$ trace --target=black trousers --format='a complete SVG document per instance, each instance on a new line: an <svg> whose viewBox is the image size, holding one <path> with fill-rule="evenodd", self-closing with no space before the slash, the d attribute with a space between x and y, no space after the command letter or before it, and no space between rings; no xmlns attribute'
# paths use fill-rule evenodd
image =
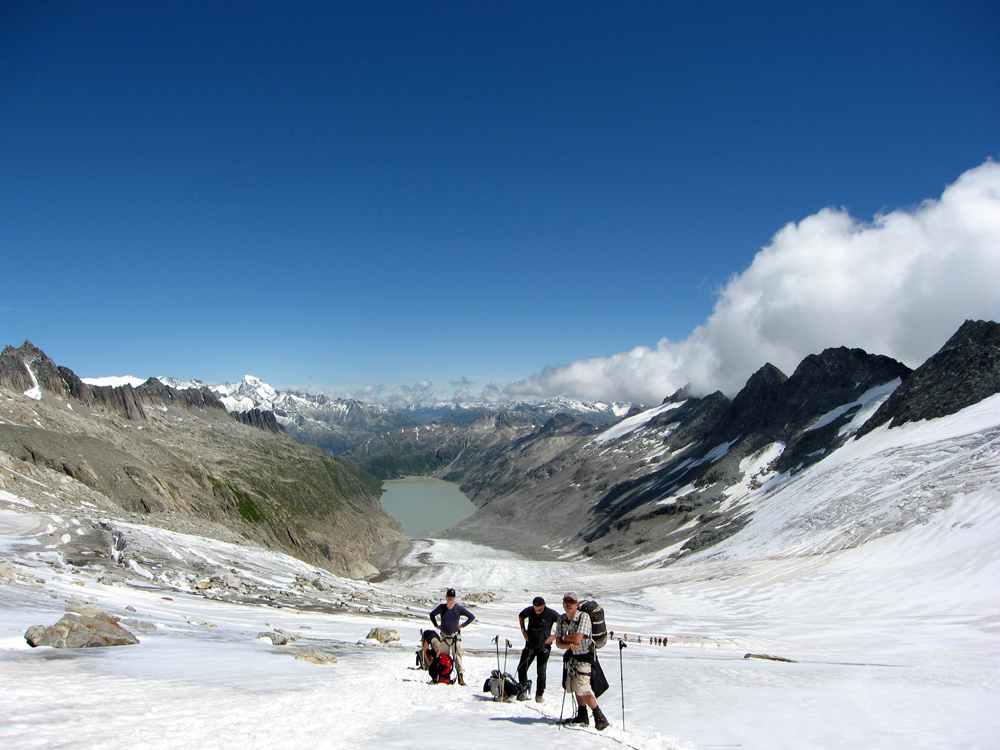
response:
<svg viewBox="0 0 1000 750"><path fill-rule="evenodd" d="M522 685L528 680L528 669L533 661L537 658L537 679L535 683L535 691L536 695L542 695L546 688L546 671L547 663L550 653L550 648L534 648L526 646L522 651L517 670L518 680Z"/></svg>

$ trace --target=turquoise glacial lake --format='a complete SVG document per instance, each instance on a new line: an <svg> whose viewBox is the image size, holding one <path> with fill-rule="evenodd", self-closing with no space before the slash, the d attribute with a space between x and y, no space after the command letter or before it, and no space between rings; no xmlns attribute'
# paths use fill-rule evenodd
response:
<svg viewBox="0 0 1000 750"><path fill-rule="evenodd" d="M414 537L426 537L434 532L443 531L458 521L472 514L476 509L474 505L461 491L456 484L427 477L409 477L399 480L385 481L381 502L387 511L402 523L407 534Z"/></svg>

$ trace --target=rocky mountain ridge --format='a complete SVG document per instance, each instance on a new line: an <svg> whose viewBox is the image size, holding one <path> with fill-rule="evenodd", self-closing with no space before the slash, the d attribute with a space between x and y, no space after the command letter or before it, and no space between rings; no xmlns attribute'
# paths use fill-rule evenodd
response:
<svg viewBox="0 0 1000 750"><path fill-rule="evenodd" d="M273 413L277 422L298 441L319 447L334 455L344 455L372 438L391 430L438 422L459 427L466 427L484 418L494 418L505 422L540 423L558 414L565 414L589 424L600 425L613 423L635 409L634 405L622 402L593 402L564 398L555 398L538 402L516 401L444 401L392 407L349 399L332 399L326 396L279 390L248 374L240 382L209 385L194 381L184 383L170 378L159 379L178 388L207 388L217 395L231 413L238 415L254 410Z"/></svg>
<svg viewBox="0 0 1000 750"><path fill-rule="evenodd" d="M355 415L356 435L368 435L343 461L326 462L316 453L297 453L282 429L284 417L255 407L227 414L225 399L243 399L236 388L220 397L205 387L175 389L158 380L117 388L87 385L26 342L19 351L8 347L0 358L0 382L11 418L0 423L0 449L9 457L8 476L32 476L31 470L53 472L93 503L94 497L132 513L203 518L321 564L358 573L369 563L384 564L404 538L377 501L379 479L424 474L456 482L478 507L477 512L448 531L447 535L541 556L576 554L626 561L654 558L665 564L718 543L746 526L754 516L752 505L877 427L946 416L1000 391L1000 326L995 322L969 321L926 363L914 371L889 358L842 347L806 357L789 377L766 363L732 400L720 392L697 397L683 388L654 409L633 410L614 423L599 425L562 413L543 419L509 411L483 414L468 425L435 421L383 430L365 414ZM264 393L271 404L289 403L287 396L252 378L243 385Z"/></svg>
<svg viewBox="0 0 1000 750"><path fill-rule="evenodd" d="M176 390L153 378L138 386L90 386L65 367L59 367L27 341L19 350L8 346L0 356L0 487L41 507L75 502L81 508L181 530L210 528L224 540L246 540L280 550L340 574L367 576L392 563L407 541L400 525L379 503L380 482L351 463L290 439L271 417L259 412L245 424L231 416L218 396L203 388Z"/></svg>
<svg viewBox="0 0 1000 750"><path fill-rule="evenodd" d="M512 419L523 422L537 421L543 423L553 416L562 414L592 425L602 425L614 423L638 407L633 404L625 402L589 401L562 397L557 397L536 401L522 401L500 400L492 402L482 401L441 401L434 403L423 403L396 407L399 412L411 417L420 424L436 421L466 426L484 417L492 417Z"/></svg>
<svg viewBox="0 0 1000 750"><path fill-rule="evenodd" d="M252 411L273 413L275 420L297 441L319 447L333 455L342 455L370 436L395 428L418 424L413 419L387 407L376 404L366 404L353 399L331 399L324 395L315 395L278 390L257 378L247 375L240 382L207 386L233 414L245 414Z"/></svg>
<svg viewBox="0 0 1000 750"><path fill-rule="evenodd" d="M1000 391L1000 327L995 323L983 321L966 321L942 348L913 373L859 431L864 434L887 422L892 426L925 419L932 419L952 414Z"/></svg>
<svg viewBox="0 0 1000 750"><path fill-rule="evenodd" d="M790 377L766 363L731 401L720 392L697 398L682 390L666 399L660 407L634 414L603 431L565 416L523 425L517 432L501 421L482 420L463 430L434 425L393 431L366 442L349 456L379 476L420 472L457 482L479 510L450 529L446 535L532 553L549 550L553 555L575 553L628 561L659 550L673 550L662 559L667 562L721 541L745 526L752 516L746 500L779 485L832 454L890 413L898 423L943 416L1000 391L1000 325L982 321L966 323L937 355L915 371L889 358L842 347L806 357Z"/></svg>

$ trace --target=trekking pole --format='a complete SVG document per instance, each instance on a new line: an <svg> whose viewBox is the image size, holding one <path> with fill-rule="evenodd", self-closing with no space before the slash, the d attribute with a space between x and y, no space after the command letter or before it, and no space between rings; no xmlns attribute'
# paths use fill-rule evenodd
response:
<svg viewBox="0 0 1000 750"><path fill-rule="evenodd" d="M619 639L620 672L621 677L622 713L622 729L625 730L625 713L624 690L623 662L622 657L622 652L627 646L623 640Z"/></svg>
<svg viewBox="0 0 1000 750"><path fill-rule="evenodd" d="M502 677L501 699L502 703L505 699L505 694L507 679L507 675L506 671L508 656L508 651L512 645L508 639L505 639L505 644L504 663Z"/></svg>
<svg viewBox="0 0 1000 750"><path fill-rule="evenodd" d="M560 709L559 728L561 729L563 725L563 715L564 711L565 699L566 696L565 683L560 686L563 688L562 693L563 693L561 705ZM562 682L566 682L564 676Z"/></svg>
<svg viewBox="0 0 1000 750"><path fill-rule="evenodd" d="M496 635L493 641L496 645L497 661L497 670L500 671L499 645L500 635Z"/></svg>

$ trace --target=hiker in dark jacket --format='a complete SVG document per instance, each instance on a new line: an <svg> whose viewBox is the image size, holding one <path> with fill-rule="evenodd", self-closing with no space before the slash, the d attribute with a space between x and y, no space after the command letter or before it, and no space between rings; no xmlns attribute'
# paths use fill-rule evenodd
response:
<svg viewBox="0 0 1000 750"><path fill-rule="evenodd" d="M454 589L448 589L446 593L446 602L437 606L430 614L430 618L435 627L441 631L441 637L448 649L458 675L458 684L465 686L464 669L462 657L461 630L475 620L475 615L456 601L456 593ZM462 622L462 617L467 618Z"/></svg>
<svg viewBox="0 0 1000 750"><path fill-rule="evenodd" d="M521 685L526 685L528 678L528 670L532 662L537 658L537 673L535 695L536 702L542 702L546 686L546 668L552 644L556 638L552 631L552 627L559 618L559 614L554 610L546 606L545 600L540 596L536 596L531 607L527 607L518 614L521 631L525 641L517 670L518 680ZM520 700L527 700L527 695L519 696Z"/></svg>

